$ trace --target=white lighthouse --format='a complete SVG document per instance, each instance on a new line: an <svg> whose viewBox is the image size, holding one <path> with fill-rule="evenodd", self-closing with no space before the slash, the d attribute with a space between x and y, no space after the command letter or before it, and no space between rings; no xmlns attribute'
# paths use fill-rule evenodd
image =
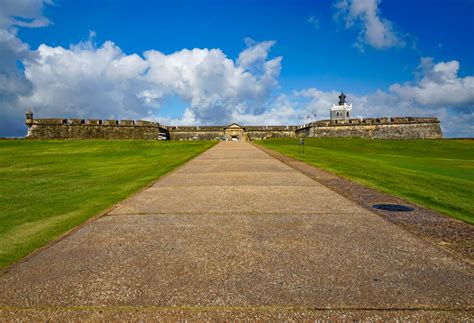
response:
<svg viewBox="0 0 474 323"><path fill-rule="evenodd" d="M340 96L339 94L339 101L338 105L333 105L330 109L330 117L331 123L338 123L336 122L340 120L343 121L349 120L351 117L352 104L348 104L345 99L346 99L346 96L342 91Z"/></svg>

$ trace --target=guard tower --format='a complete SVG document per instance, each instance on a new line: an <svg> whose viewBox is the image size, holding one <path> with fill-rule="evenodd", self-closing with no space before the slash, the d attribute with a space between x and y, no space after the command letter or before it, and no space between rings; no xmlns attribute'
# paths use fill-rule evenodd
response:
<svg viewBox="0 0 474 323"><path fill-rule="evenodd" d="M26 121L25 123L28 129L28 133L27 133L26 137L30 136L31 132L31 128L34 122L33 115L33 113L30 108L25 114L26 116Z"/></svg>
<svg viewBox="0 0 474 323"><path fill-rule="evenodd" d="M350 119L351 117L352 104L348 104L345 99L346 99L346 96L342 91L340 96L339 94L339 101L338 105L333 105L330 109L330 117L331 123L338 123L338 121L345 121Z"/></svg>

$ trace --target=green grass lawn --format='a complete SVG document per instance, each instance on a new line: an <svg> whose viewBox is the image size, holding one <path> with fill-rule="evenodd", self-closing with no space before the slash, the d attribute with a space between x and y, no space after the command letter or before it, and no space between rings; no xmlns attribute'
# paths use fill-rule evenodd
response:
<svg viewBox="0 0 474 323"><path fill-rule="evenodd" d="M474 223L474 140L370 140L350 138L305 138L305 154L299 152L298 139L277 139L257 142L258 143L287 155L376 189L402 197L408 200L470 223Z"/></svg>
<svg viewBox="0 0 474 323"><path fill-rule="evenodd" d="M5 140L0 142L0 269L8 265L81 223L99 212L104 210L188 160L212 146L214 142L167 142L145 141L102 141L98 140L68 141L49 141Z"/></svg>

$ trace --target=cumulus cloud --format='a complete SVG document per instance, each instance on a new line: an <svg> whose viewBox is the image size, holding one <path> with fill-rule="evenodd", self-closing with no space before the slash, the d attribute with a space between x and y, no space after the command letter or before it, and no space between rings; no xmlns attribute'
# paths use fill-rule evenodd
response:
<svg viewBox="0 0 474 323"><path fill-rule="evenodd" d="M0 19L0 102L1 106L0 113L0 135L20 134L20 131L24 131L22 113L18 113L21 109L19 102L20 97L29 95L33 88L32 84L24 75L22 69L21 62L27 59L34 59L35 53L30 50L28 45L20 40L17 35L17 27L41 27L46 25L50 22L42 14L43 6L51 1L33 0L29 1L23 0L5 0L1 2Z"/></svg>
<svg viewBox="0 0 474 323"><path fill-rule="evenodd" d="M385 49L393 47L404 47L406 44L402 36L395 29L391 21L381 17L379 6L381 0L340 0L335 4L336 10L336 18L342 18L345 22L346 29L356 26L360 31L356 46L363 49L366 44L377 49Z"/></svg>
<svg viewBox="0 0 474 323"><path fill-rule="evenodd" d="M353 118L374 117L415 116L422 117L431 116L440 118L444 134L448 137L472 137L474 133L474 88L472 84L472 75L463 78L458 75L459 65L457 61L442 62L434 63L431 58L422 58L419 69L418 77L412 82L401 85L395 84L385 91L381 90L362 95L348 91L347 95L349 102L353 104ZM233 115L234 120L246 124L260 124L264 125L279 124L302 124L321 119L329 119L329 109L338 99L339 91L326 91L316 88L308 88L286 94L281 94L265 103L265 111L260 114L241 114L236 111Z"/></svg>
<svg viewBox="0 0 474 323"><path fill-rule="evenodd" d="M2 0L0 15L0 28L11 28L12 26L29 27L42 27L47 25L51 22L43 15L43 9L46 4L53 4L53 0Z"/></svg>
<svg viewBox="0 0 474 323"><path fill-rule="evenodd" d="M259 43L254 41L250 38L246 38L245 41L247 48L240 53L237 60L238 65L246 69L253 67L257 63L261 64L267 59L270 48L275 44L275 41L264 41Z"/></svg>
<svg viewBox="0 0 474 323"><path fill-rule="evenodd" d="M34 91L31 96L22 97L21 102L22 106L31 107L37 115L64 117L116 118L132 118L146 116L149 108L138 95L147 85L143 75L149 65L137 54L125 55L113 42L105 42L101 47L96 48L91 40L75 45L68 49L60 47L51 47L41 44L36 52L37 56L34 60L25 60L25 74L27 78L34 86Z"/></svg>
<svg viewBox="0 0 474 323"><path fill-rule="evenodd" d="M432 58L422 58L419 69L419 77L412 82L403 84L394 84L390 86L388 91L379 90L366 95L360 95L348 93L348 98L353 105L353 117L431 116L440 118L445 135L451 137L455 136L470 137L474 136L474 77L470 76L462 77L458 76L459 62L453 61L433 63ZM294 93L295 96L308 99L304 106L304 113L328 117L328 107L335 103L338 93L333 91L322 91L315 88L311 88Z"/></svg>
<svg viewBox="0 0 474 323"><path fill-rule="evenodd" d="M281 57L268 59L269 50L274 43L273 41L251 42L247 40L247 48L240 53L236 63L230 59L219 49L202 49L184 50L167 55L157 51L151 51L145 52L145 58L149 65L149 69L146 77L152 86L148 94L155 98L160 98L167 95L177 95L190 104L189 108L195 119L201 123L218 122L231 122L233 110L244 111L250 113L259 112L264 102L278 83L278 79L281 67Z"/></svg>
<svg viewBox="0 0 474 323"><path fill-rule="evenodd" d="M247 48L241 52L236 62L229 58L219 49L184 49L168 55L155 50L146 51L142 57L136 54L126 55L117 45L109 41L97 48L90 39L68 49L61 47L50 47L43 44L37 49L37 59L25 61L25 76L33 83L35 90L33 94L22 99L22 105L32 107L41 115L51 115L106 118L157 118L161 104L167 97L178 96L189 105L185 115L186 120L195 124L231 122L234 112L247 113L258 113L266 100L277 85L281 66L281 57L268 59L268 53L274 41L259 42L247 41Z"/></svg>
<svg viewBox="0 0 474 323"><path fill-rule="evenodd" d="M407 83L402 85L395 84L390 87L390 91L396 94L402 99L406 101L410 101L420 105L440 107L447 106L463 108L463 107L472 109L474 101L474 77L470 76L462 78L458 76L459 66L459 62L455 60L447 62L433 63L432 58L427 57L421 59L420 69L422 77L420 81L415 84Z"/></svg>

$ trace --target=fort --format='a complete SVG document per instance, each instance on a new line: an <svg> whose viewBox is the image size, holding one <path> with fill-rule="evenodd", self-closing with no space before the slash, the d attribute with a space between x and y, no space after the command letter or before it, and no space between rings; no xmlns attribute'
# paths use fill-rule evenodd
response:
<svg viewBox="0 0 474 323"><path fill-rule="evenodd" d="M330 119L318 121L299 126L292 125L282 126L242 126L236 123L226 126L166 126L152 121L134 120L63 119L34 119L32 111L26 112L26 124L28 131L26 138L33 139L130 139L153 140L163 139L176 140L259 140L275 138L310 137L354 137L372 139L438 139L443 137L439 120L434 117L398 117L364 118L351 118L352 106L345 101L346 96L341 92L339 103L330 107Z"/></svg>
<svg viewBox="0 0 474 323"><path fill-rule="evenodd" d="M376 118L350 119L346 121L339 121L336 123L326 120L318 121L298 128L295 132L297 137L347 137L373 139L439 139L443 137L439 120L435 118L399 117L394 117L390 118Z"/></svg>
<svg viewBox="0 0 474 323"><path fill-rule="evenodd" d="M161 133L167 133L167 129L155 122L146 121L122 120L72 119L59 119L55 118L41 119L34 119L32 111L26 112L26 124L28 128L28 132L26 138L33 139L131 139L154 140L158 139Z"/></svg>

